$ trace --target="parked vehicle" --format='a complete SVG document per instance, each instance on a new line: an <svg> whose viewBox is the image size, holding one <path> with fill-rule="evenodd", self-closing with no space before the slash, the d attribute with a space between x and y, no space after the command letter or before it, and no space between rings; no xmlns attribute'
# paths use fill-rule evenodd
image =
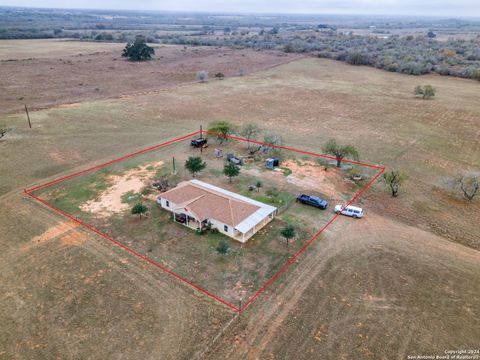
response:
<svg viewBox="0 0 480 360"><path fill-rule="evenodd" d="M206 147L207 145L207 139L205 138L199 138L191 141L191 146L196 147L194 148Z"/></svg>
<svg viewBox="0 0 480 360"><path fill-rule="evenodd" d="M349 205L345 207L341 205L336 205L334 209L335 213L339 213L343 215L349 216L355 218L362 218L364 214L362 208L357 207Z"/></svg>
<svg viewBox="0 0 480 360"><path fill-rule="evenodd" d="M242 166L243 164L243 160L237 157L233 155L235 154L228 153L227 156L227 161L229 161L235 164L236 165Z"/></svg>
<svg viewBox="0 0 480 360"><path fill-rule="evenodd" d="M311 196L304 194L302 194L297 197L297 201L307 205L313 206L324 210L328 207L328 203L327 201L315 196Z"/></svg>
<svg viewBox="0 0 480 360"><path fill-rule="evenodd" d="M187 220L187 218L185 214L179 213L178 215L177 213L173 216L175 216L175 221L180 223L185 224Z"/></svg>

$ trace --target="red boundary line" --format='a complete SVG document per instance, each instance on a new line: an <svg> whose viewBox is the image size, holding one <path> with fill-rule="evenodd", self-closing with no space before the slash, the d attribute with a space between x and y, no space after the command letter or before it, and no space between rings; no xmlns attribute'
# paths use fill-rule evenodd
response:
<svg viewBox="0 0 480 360"><path fill-rule="evenodd" d="M213 135L218 137L222 137L232 139L239 140L265 146L286 150L299 153L320 157L326 158L332 160L337 160L336 157L305 151L287 147L273 144L269 144L257 141L247 139L230 135L218 134L218 133L202 130L202 133ZM349 163L363 166L371 168L383 169L383 167L378 165L374 165L360 162L347 159L342 159L342 162L346 162Z"/></svg>
<svg viewBox="0 0 480 360"><path fill-rule="evenodd" d="M110 161L76 173L51 181L45 184L40 185L26 190L28 192L32 192L40 189L68 179L98 169L120 161L154 150L165 146L193 136L198 134L201 132L200 130L193 133L171 140L161 144L150 147L146 149L141 150Z"/></svg>
<svg viewBox="0 0 480 360"><path fill-rule="evenodd" d="M240 313L246 309L276 278L287 269L300 254L336 219L341 215L335 214L303 247L289 259L287 263L276 273L252 296L248 300L243 306L239 308L218 297L188 280L182 277L117 241L113 239L85 223L79 220L32 194L32 192L80 175L89 172L96 170L109 165L174 143L202 133L228 138L286 150L329 159L336 160L335 157L295 149L282 146L264 143L239 137L214 133L203 130L201 130L163 143L110 161L63 177L29 189L25 189L24 193L30 197L58 213L68 218L134 255L152 265L162 270L168 274L200 291L206 295L222 303L236 312ZM346 206L352 203L377 180L380 175L384 172L385 168L377 165L373 165L345 159L344 162L346 162L380 170L369 182L368 184L353 196Z"/></svg>

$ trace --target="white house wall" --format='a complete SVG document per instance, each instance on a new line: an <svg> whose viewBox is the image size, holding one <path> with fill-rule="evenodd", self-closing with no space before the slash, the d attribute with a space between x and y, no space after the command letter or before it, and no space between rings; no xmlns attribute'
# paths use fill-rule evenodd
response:
<svg viewBox="0 0 480 360"><path fill-rule="evenodd" d="M232 238L243 243L244 243L249 239L273 219L276 214L276 208L275 211L266 216L262 221L258 223L246 232L244 238L242 238L242 232L238 231L235 227L225 224L217 220L213 219L208 219L212 225L212 227L218 229L219 232ZM167 200L160 197L160 206L164 209L174 213L178 206L178 205L170 201L169 200L169 205L167 208ZM182 208L177 211L185 214L194 217L190 212ZM223 230L225 225L229 226L228 227L228 231Z"/></svg>

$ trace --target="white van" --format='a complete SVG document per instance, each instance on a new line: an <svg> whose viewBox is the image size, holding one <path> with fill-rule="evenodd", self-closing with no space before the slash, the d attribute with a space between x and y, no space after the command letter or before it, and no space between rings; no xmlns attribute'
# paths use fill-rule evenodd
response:
<svg viewBox="0 0 480 360"><path fill-rule="evenodd" d="M349 205L345 207L341 205L336 205L334 209L335 213L340 213L344 215L353 217L354 218L362 218L363 216L363 209L361 208Z"/></svg>

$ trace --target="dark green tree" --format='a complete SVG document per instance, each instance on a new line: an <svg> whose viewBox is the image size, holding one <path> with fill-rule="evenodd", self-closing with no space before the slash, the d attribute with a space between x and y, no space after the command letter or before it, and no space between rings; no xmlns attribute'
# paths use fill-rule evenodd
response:
<svg viewBox="0 0 480 360"><path fill-rule="evenodd" d="M137 36L133 43L127 43L127 44L123 51L122 56L127 58L132 61L142 61L151 59L152 55L154 55L154 49L146 44L145 37L141 36Z"/></svg>
<svg viewBox="0 0 480 360"><path fill-rule="evenodd" d="M195 174L203 170L206 166L206 162L203 161L201 157L190 157L186 160L185 164L185 168L191 173L194 178Z"/></svg>
<svg viewBox="0 0 480 360"><path fill-rule="evenodd" d="M225 164L223 172L229 179L230 183L231 183L233 177L235 177L239 175L240 171L240 167L233 163L229 161Z"/></svg>
<svg viewBox="0 0 480 360"><path fill-rule="evenodd" d="M293 225L289 224L288 224L281 230L281 234L287 241L287 246L288 244L289 240L295 237L295 229Z"/></svg>
<svg viewBox="0 0 480 360"><path fill-rule="evenodd" d="M226 240L222 239L221 239L218 244L216 248L216 249L218 253L223 255L227 253L229 249L230 245L229 244Z"/></svg>
<svg viewBox="0 0 480 360"><path fill-rule="evenodd" d="M137 203L132 207L131 212L132 214L136 215L138 214L141 219L142 214L145 214L148 210L147 206L141 203Z"/></svg>
<svg viewBox="0 0 480 360"><path fill-rule="evenodd" d="M342 146L338 145L335 139L330 139L327 143L324 148L324 152L335 156L337 163L336 167L340 167L342 160L346 157L351 157L357 161L359 157L357 150L351 145L344 145Z"/></svg>

